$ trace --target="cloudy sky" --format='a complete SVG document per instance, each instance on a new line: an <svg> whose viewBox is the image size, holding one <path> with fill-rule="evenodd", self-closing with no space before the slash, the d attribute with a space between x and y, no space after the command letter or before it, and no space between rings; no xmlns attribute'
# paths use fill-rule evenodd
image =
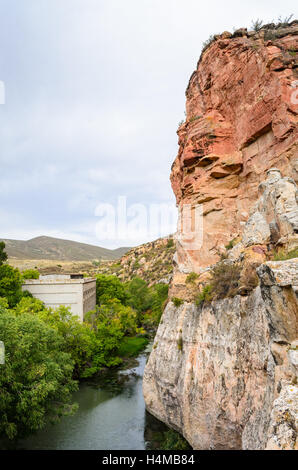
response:
<svg viewBox="0 0 298 470"><path fill-rule="evenodd" d="M147 241L151 236L145 232L133 241L124 236L120 239L109 240L96 229L100 211L96 210L99 204L117 205L118 196L126 196L128 208L134 204L142 204L149 210L150 204L175 204L169 180L170 166L177 153L177 124L184 117L185 101L185 88L199 57L203 41L212 34L244 26L249 27L252 19L262 18L266 22L295 13L295 0L278 0L241 2L237 1L159 0L0 0L0 80L5 84L5 104L0 104L0 238L28 239L40 235L60 237L113 248L122 245L131 245ZM172 229L164 226L163 232Z"/></svg>

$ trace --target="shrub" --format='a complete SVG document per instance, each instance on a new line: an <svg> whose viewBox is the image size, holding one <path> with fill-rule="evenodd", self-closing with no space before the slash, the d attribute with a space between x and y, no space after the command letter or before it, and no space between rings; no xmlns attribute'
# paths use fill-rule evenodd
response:
<svg viewBox="0 0 298 470"><path fill-rule="evenodd" d="M230 250L231 249L235 246L236 242L237 239L235 238L231 240L230 240L228 244L225 246L226 250Z"/></svg>
<svg viewBox="0 0 298 470"><path fill-rule="evenodd" d="M140 268L141 266L138 260L136 260L133 265L132 268L134 270L136 270Z"/></svg>
<svg viewBox="0 0 298 470"><path fill-rule="evenodd" d="M176 297L174 297L173 296L172 301L176 307L177 307L181 306L184 302L184 300Z"/></svg>
<svg viewBox="0 0 298 470"><path fill-rule="evenodd" d="M186 279L186 283L193 283L198 279L199 275L197 273L193 272L189 273Z"/></svg>
<svg viewBox="0 0 298 470"><path fill-rule="evenodd" d="M164 450L190 450L191 448L187 441L183 438L180 434L173 430L169 430L164 433L159 449Z"/></svg>
<svg viewBox="0 0 298 470"><path fill-rule="evenodd" d="M282 17L280 15L277 21L278 21L278 26L284 27L288 25L292 19L294 15L292 14L286 17Z"/></svg>
<svg viewBox="0 0 298 470"><path fill-rule="evenodd" d="M213 297L215 299L221 299L227 297L232 297L237 294L237 290L239 286L239 282L241 271L241 267L238 263L236 264L230 264L223 262L221 262L214 266L211 272L211 281Z"/></svg>
<svg viewBox="0 0 298 470"><path fill-rule="evenodd" d="M202 47L202 52L204 52L216 39L216 35L210 35L208 39L203 42Z"/></svg>
<svg viewBox="0 0 298 470"><path fill-rule="evenodd" d="M22 297L22 291L21 287L22 283L21 274L19 270L14 268L11 266L3 263L0 267L0 297L4 297L7 298L8 303L10 307L14 307L19 301Z"/></svg>
<svg viewBox="0 0 298 470"><path fill-rule="evenodd" d="M167 246L165 247L170 248L174 247L174 242L173 238L170 238L167 243Z"/></svg>
<svg viewBox="0 0 298 470"><path fill-rule="evenodd" d="M205 285L202 290L198 295L195 300L196 305L198 306L205 302L208 303L212 301L213 295L212 290L213 292L213 286L211 285Z"/></svg>
<svg viewBox="0 0 298 470"><path fill-rule="evenodd" d="M113 275L109 275L99 274L96 278L96 300L98 305L104 304L109 301L114 299L118 299L122 304L126 305L128 301L128 293L127 293L124 285L117 277Z"/></svg>
<svg viewBox="0 0 298 470"><path fill-rule="evenodd" d="M194 121L199 119L203 116L199 115L194 115L190 117L189 122L194 122Z"/></svg>
<svg viewBox="0 0 298 470"><path fill-rule="evenodd" d="M7 254L4 250L5 248L5 244L4 242L0 242L0 266L6 261L8 257L7 258Z"/></svg>
<svg viewBox="0 0 298 470"><path fill-rule="evenodd" d="M39 274L38 270L33 269L29 269L22 272L22 279L25 280L39 279L40 274Z"/></svg>
<svg viewBox="0 0 298 470"><path fill-rule="evenodd" d="M180 336L177 342L177 346L179 351L182 351L183 347L183 341L182 336Z"/></svg>
<svg viewBox="0 0 298 470"><path fill-rule="evenodd" d="M263 22L262 20L256 19L258 20L253 20L251 24L251 29L257 32L262 28Z"/></svg>

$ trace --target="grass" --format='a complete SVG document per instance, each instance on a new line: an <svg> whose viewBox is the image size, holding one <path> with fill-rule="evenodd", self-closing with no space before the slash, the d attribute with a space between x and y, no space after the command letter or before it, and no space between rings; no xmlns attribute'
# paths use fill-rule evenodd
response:
<svg viewBox="0 0 298 470"><path fill-rule="evenodd" d="M172 301L176 307L180 307L184 302L184 300L176 297L174 297L173 296Z"/></svg>
<svg viewBox="0 0 298 470"><path fill-rule="evenodd" d="M179 351L182 351L183 349L183 341L182 336L180 336L177 342L177 346Z"/></svg>
<svg viewBox="0 0 298 470"><path fill-rule="evenodd" d="M280 249L274 253L273 258L274 261L281 261L290 259L298 257L298 248L295 249L288 252L283 249Z"/></svg>
<svg viewBox="0 0 298 470"><path fill-rule="evenodd" d="M226 250L231 250L237 243L237 238L233 238L235 239L230 240L228 244L225 246Z"/></svg>
<svg viewBox="0 0 298 470"><path fill-rule="evenodd" d="M118 355L121 357L134 357L138 355L145 347L148 343L149 341L147 338L143 337L125 337L122 341L118 351Z"/></svg>

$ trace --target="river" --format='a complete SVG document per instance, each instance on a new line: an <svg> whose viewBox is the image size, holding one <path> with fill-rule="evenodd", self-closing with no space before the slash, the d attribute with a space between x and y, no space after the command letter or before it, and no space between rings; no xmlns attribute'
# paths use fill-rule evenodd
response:
<svg viewBox="0 0 298 470"><path fill-rule="evenodd" d="M143 450L157 447L153 437L167 430L165 426L147 413L145 407L142 390L142 378L147 356L146 351L138 357L134 367L124 370L108 372L103 380L99 382L93 381L81 383L79 390L74 395L74 401L79 404L79 409L74 415L65 417L57 424L53 425L49 423L43 430L22 440L18 441L15 448L20 449L45 450Z"/></svg>

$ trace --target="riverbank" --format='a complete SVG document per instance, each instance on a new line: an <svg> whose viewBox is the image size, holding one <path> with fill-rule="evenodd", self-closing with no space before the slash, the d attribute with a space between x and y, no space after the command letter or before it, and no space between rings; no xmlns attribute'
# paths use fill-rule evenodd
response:
<svg viewBox="0 0 298 470"><path fill-rule="evenodd" d="M107 370L94 379L85 380L81 383L78 391L74 393L73 400L79 404L78 412L71 416L63 417L59 423L54 425L48 423L45 428L35 434L12 443L6 444L5 448L31 450L137 450L160 449L169 444L169 438L173 438L176 434L146 412L142 389L142 379L144 369L150 348L150 344L135 358L130 358L130 366L125 363L118 368ZM173 449L177 449L176 445L180 438L178 434L174 439ZM185 449L180 442L180 448Z"/></svg>

